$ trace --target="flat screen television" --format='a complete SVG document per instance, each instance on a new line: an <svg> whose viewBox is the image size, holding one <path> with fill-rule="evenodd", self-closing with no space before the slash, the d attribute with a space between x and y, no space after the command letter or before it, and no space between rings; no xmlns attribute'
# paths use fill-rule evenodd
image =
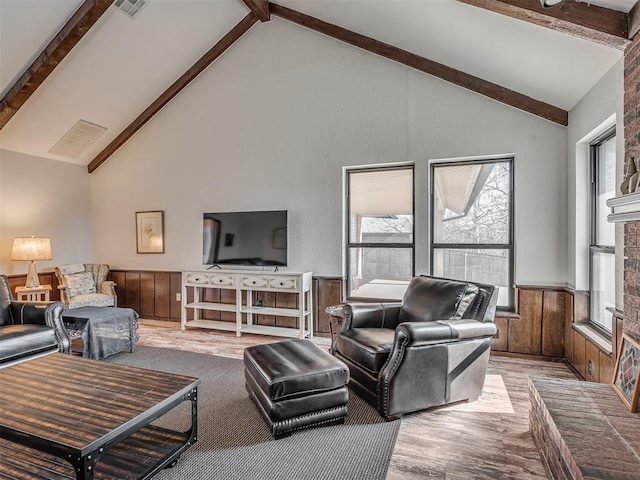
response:
<svg viewBox="0 0 640 480"><path fill-rule="evenodd" d="M287 210L273 211L203 213L203 264L209 265L281 266L287 266L288 239L287 230Z"/></svg>

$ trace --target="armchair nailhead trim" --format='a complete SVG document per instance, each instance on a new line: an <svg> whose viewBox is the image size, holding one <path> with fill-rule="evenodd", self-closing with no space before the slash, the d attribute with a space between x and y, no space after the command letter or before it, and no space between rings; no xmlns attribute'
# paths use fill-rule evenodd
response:
<svg viewBox="0 0 640 480"><path fill-rule="evenodd" d="M380 382L377 382L377 388L378 410L384 417L388 416L389 402L389 384L392 377L395 373L404 355L406 346L408 342L408 332L403 328L401 327L396 330L394 338L394 345L401 330L404 334L404 338L399 348L391 350L400 352L397 354L389 357L386 363L380 371L384 372L388 365L391 363L389 367L390 372L384 376L384 382L381 394L381 387ZM381 397L383 397L383 406L380 405Z"/></svg>

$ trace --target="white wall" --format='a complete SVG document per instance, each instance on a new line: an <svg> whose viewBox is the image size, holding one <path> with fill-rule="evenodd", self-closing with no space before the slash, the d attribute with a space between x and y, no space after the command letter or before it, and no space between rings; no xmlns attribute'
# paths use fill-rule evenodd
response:
<svg viewBox="0 0 640 480"><path fill-rule="evenodd" d="M568 217L569 223L568 238L568 284L578 290L589 290L588 264L589 260L590 185L589 172L589 142L615 124L616 125L617 185L621 183L624 158L623 95L623 83L624 63L621 59L591 90L570 112L570 122L567 134L568 153ZM622 286L622 252L616 251L616 284ZM622 245L622 225L616 225L616 245ZM616 288L618 306L622 309L622 288Z"/></svg>
<svg viewBox="0 0 640 480"><path fill-rule="evenodd" d="M39 272L47 271L60 264L91 261L91 229L90 182L86 167L63 162L59 162L0 149L0 272L10 274L26 274L28 263L11 261L11 252L14 236L36 236L51 237L53 260L37 262L36 266Z"/></svg>
<svg viewBox="0 0 640 480"><path fill-rule="evenodd" d="M156 269L182 269L201 265L202 212L269 209L289 210L289 270L313 270L316 275L341 275L342 166L415 161L418 176L416 198L417 228L423 239L428 220L426 164L429 159L515 153L517 257L516 281L523 284L563 284L566 280L566 129L274 17L267 27L256 25L91 176L92 193L94 256L116 267ZM136 255L134 211L165 210L165 255ZM425 273L428 248L424 241L417 242L417 273Z"/></svg>

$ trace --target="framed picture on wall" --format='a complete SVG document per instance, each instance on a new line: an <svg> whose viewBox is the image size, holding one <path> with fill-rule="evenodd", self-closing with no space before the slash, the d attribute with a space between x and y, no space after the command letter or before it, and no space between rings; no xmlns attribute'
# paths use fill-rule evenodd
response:
<svg viewBox="0 0 640 480"><path fill-rule="evenodd" d="M635 412L637 408L640 391L640 344L627 334L623 334L621 339L612 386L613 388L631 412Z"/></svg>
<svg viewBox="0 0 640 480"><path fill-rule="evenodd" d="M141 254L148 253L164 253L164 232L163 211L144 211L142 212L136 212L136 237L137 253Z"/></svg>

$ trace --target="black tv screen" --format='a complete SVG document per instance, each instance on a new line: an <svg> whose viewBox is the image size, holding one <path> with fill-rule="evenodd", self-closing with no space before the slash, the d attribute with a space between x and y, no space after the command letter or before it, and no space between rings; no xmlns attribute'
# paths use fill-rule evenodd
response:
<svg viewBox="0 0 640 480"><path fill-rule="evenodd" d="M288 238L287 231L287 210L273 211L203 213L203 264L208 265L283 266L287 265Z"/></svg>

